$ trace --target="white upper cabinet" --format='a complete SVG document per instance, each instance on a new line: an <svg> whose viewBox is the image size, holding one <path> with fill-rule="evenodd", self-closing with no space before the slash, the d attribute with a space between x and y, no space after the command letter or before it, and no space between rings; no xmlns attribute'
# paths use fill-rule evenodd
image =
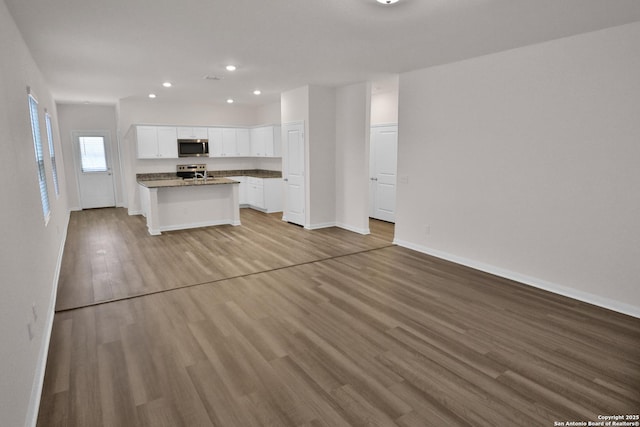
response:
<svg viewBox="0 0 640 427"><path fill-rule="evenodd" d="M136 126L137 152L137 158L158 158L157 128L154 126Z"/></svg>
<svg viewBox="0 0 640 427"><path fill-rule="evenodd" d="M168 158L178 158L177 133L175 127L158 127L158 151L159 157Z"/></svg>
<svg viewBox="0 0 640 427"><path fill-rule="evenodd" d="M261 157L265 156L265 152L266 136L264 126L259 128L255 128L251 129L251 156L257 157Z"/></svg>
<svg viewBox="0 0 640 427"><path fill-rule="evenodd" d="M178 139L208 139L208 129L205 127L178 127L177 129Z"/></svg>
<svg viewBox="0 0 640 427"><path fill-rule="evenodd" d="M208 128L209 152L209 157L219 157L223 156L223 132L222 128Z"/></svg>
<svg viewBox="0 0 640 427"><path fill-rule="evenodd" d="M237 148L236 156L247 157L251 155L250 138L250 134L249 129L243 128L237 128L236 131L236 150Z"/></svg>
<svg viewBox="0 0 640 427"><path fill-rule="evenodd" d="M179 127L135 125L137 142L137 157L142 159L169 158L178 158L177 145L177 139L209 139L209 157L281 157L281 143L280 126L276 125L251 128L219 127Z"/></svg>
<svg viewBox="0 0 640 427"><path fill-rule="evenodd" d="M136 126L137 152L137 157L140 159L176 158L178 158L177 143L177 135L175 127L156 126Z"/></svg>
<svg viewBox="0 0 640 427"><path fill-rule="evenodd" d="M251 129L251 155L255 157L281 157L281 145L280 126L274 126L264 126Z"/></svg>
<svg viewBox="0 0 640 427"><path fill-rule="evenodd" d="M236 128L223 128L222 130L223 152L222 156L236 156L237 150L237 143Z"/></svg>
<svg viewBox="0 0 640 427"><path fill-rule="evenodd" d="M220 156L225 157L247 157L251 155L250 148L250 144L249 129L245 128L215 128L217 133L218 131L221 136L221 143Z"/></svg>

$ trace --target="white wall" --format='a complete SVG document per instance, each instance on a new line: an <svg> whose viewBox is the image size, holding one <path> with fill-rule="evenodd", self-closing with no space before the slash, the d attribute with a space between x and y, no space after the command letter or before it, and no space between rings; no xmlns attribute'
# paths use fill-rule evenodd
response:
<svg viewBox="0 0 640 427"><path fill-rule="evenodd" d="M335 207L336 203L335 191L336 179L335 159L336 117L336 93L334 88L315 86L309 86L309 124L306 142L309 149L309 166L308 170L309 178L310 210L309 225L312 229L335 225L336 217Z"/></svg>
<svg viewBox="0 0 640 427"><path fill-rule="evenodd" d="M398 87L394 87L381 92L374 92L371 96L371 125L395 124L398 123Z"/></svg>
<svg viewBox="0 0 640 427"><path fill-rule="evenodd" d="M57 122L56 107L45 82L4 3L0 1L0 102L1 154L0 159L0 198L2 205L0 213L0 284L3 293L0 302L0 421L1 426L35 425L52 321L58 271L68 220L64 165ZM52 212L49 223L45 225L42 212L27 98L26 86L30 86L39 103L38 107L41 135L43 142L47 183ZM51 115L61 194L57 199L53 185L44 115L45 107ZM33 339L29 340L27 323L32 323ZM35 303L38 319L33 318L32 307Z"/></svg>
<svg viewBox="0 0 640 427"><path fill-rule="evenodd" d="M437 67L401 74L400 81L398 188L396 239L399 243L640 317L640 223L640 22Z"/></svg>
<svg viewBox="0 0 640 427"><path fill-rule="evenodd" d="M370 83L360 83L338 88L336 98L336 207L336 222L340 227L364 234L369 234L369 216L368 212L369 198L369 150L370 118L373 114L373 100L371 96Z"/></svg>
<svg viewBox="0 0 640 427"><path fill-rule="evenodd" d="M57 104L57 107L64 158L67 159L65 172L67 183L68 204L71 210L78 210L82 208L79 198L79 184L77 178L74 159L75 155L72 138L72 131L107 131L109 135L112 164L112 168L114 179L116 202L116 206L124 206L122 175L120 168L117 133L116 110L114 105Z"/></svg>
<svg viewBox="0 0 640 427"><path fill-rule="evenodd" d="M255 107L236 105L226 105L168 102L159 99L121 99L119 103L118 129L125 134L133 124L172 124L190 126L214 126L219 125L242 126L251 126L258 123L257 111Z"/></svg>
<svg viewBox="0 0 640 427"><path fill-rule="evenodd" d="M262 106L257 107L256 112L256 120L255 125L262 125L281 124L281 105L280 101L273 103Z"/></svg>

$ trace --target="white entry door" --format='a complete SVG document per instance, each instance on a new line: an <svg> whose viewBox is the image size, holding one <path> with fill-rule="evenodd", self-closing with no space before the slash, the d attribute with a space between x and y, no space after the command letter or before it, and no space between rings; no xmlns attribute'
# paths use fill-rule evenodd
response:
<svg viewBox="0 0 640 427"><path fill-rule="evenodd" d="M304 122L297 123L285 124L283 127L284 157L284 175L286 198L286 205L284 211L284 219L289 222L300 225L305 226L305 156L304 133Z"/></svg>
<svg viewBox="0 0 640 427"><path fill-rule="evenodd" d="M397 125L389 126L372 127L371 132L370 159L370 217L390 222L395 222L396 190L397 160Z"/></svg>
<svg viewBox="0 0 640 427"><path fill-rule="evenodd" d="M114 183L110 158L110 144L108 132L73 132L74 146L76 153L76 170L79 184L81 209L85 209L115 206L115 198Z"/></svg>

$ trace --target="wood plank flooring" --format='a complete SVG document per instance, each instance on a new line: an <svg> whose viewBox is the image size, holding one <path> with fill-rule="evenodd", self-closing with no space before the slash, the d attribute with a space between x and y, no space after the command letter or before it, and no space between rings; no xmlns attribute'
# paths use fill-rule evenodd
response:
<svg viewBox="0 0 640 427"><path fill-rule="evenodd" d="M388 244L384 239L331 229L311 232L286 224L271 216L246 211L242 227L199 230L203 237L171 233L158 244L147 238L143 223L114 212L81 212L72 220L73 258L80 263L84 248L125 251L144 250L167 263L157 266L150 257L148 266L122 274L123 286L138 275L128 296L148 288L161 292L58 312L55 317L38 426L553 426L555 421L597 421L597 416L640 413L640 319L615 313ZM221 273L245 275L173 289L165 283L176 283L184 258L170 258L181 251L191 251L203 242L210 254L186 258L202 260L190 280ZM240 268L221 261L227 243L234 257L252 253ZM95 229L105 230L114 246L106 245ZM102 272L96 268L80 276L89 278ZM270 247L275 253L261 254Z"/></svg>
<svg viewBox="0 0 640 427"><path fill-rule="evenodd" d="M361 236L339 228L320 229L312 232L280 221L281 213L268 215L249 209L241 209L241 227L223 226L166 232L159 236L148 235L143 216L129 216L124 208L72 211L61 270L56 305L57 311L73 308L176 288L280 268L386 246L391 242L387 235L378 238L373 235Z"/></svg>

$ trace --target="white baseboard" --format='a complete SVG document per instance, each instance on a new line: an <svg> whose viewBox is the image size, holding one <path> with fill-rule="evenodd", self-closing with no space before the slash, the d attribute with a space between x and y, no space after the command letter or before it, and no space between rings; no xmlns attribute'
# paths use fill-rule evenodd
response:
<svg viewBox="0 0 640 427"><path fill-rule="evenodd" d="M333 227L337 226L335 222L326 222L328 223L323 223L313 224L303 227L306 229L313 230L325 228Z"/></svg>
<svg viewBox="0 0 640 427"><path fill-rule="evenodd" d="M236 221L231 219L225 219L227 220L205 221L196 223L180 224L173 225L167 226L162 226L157 229L161 232L166 231L173 231L186 229L206 227L212 226L225 225L231 225L235 226L240 225L240 221Z"/></svg>
<svg viewBox="0 0 640 427"><path fill-rule="evenodd" d="M128 215L130 216L139 215L143 215L143 211L141 210L134 210L128 209Z"/></svg>
<svg viewBox="0 0 640 427"><path fill-rule="evenodd" d="M461 257L403 240L394 239L393 243L406 248L469 267L514 281L530 286L541 289L587 303L635 317L640 319L640 307L594 294L585 292L579 290L525 275L488 264Z"/></svg>
<svg viewBox="0 0 640 427"><path fill-rule="evenodd" d="M66 215L65 225L58 253L50 297L50 303L47 308L45 324L43 330L43 335L38 359L39 361L34 377L31 394L25 426L30 427L36 427L43 388L49 348L52 332L59 279L70 217L70 209Z"/></svg>
<svg viewBox="0 0 640 427"><path fill-rule="evenodd" d="M368 235L370 234L370 230L367 226L367 228L362 228L354 227L350 225L342 223L336 223L336 227L342 228L349 231L364 235Z"/></svg>

